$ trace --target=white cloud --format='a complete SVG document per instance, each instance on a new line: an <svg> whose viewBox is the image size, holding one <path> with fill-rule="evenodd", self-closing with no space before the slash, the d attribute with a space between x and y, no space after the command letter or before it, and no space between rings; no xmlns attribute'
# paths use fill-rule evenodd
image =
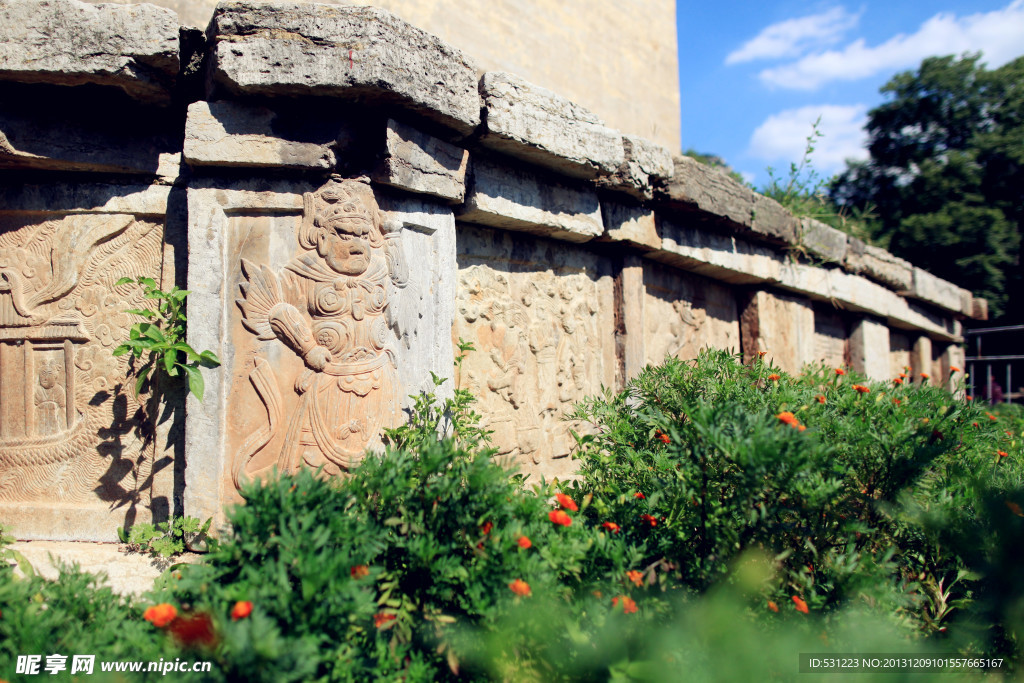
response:
<svg viewBox="0 0 1024 683"><path fill-rule="evenodd" d="M1003 9L960 17L947 13L940 13L929 19L913 34L899 34L878 46L868 46L863 39L858 39L841 50L830 50L808 55L790 64L767 69L760 73L761 80L771 86L812 91L827 82L838 80L856 80L884 72L915 67L927 56L982 51L984 60L993 69L1024 53L1024 0L1015 0Z"/></svg>
<svg viewBox="0 0 1024 683"><path fill-rule="evenodd" d="M769 117L752 133L747 154L775 167L778 175L787 173L791 162L800 163L814 122L821 117L818 129L823 135L815 143L815 150L811 156L811 162L815 170L823 177L827 177L841 170L847 158L863 159L867 157L866 145L867 137L863 127L866 122L867 106L862 104L850 105L815 105L782 111Z"/></svg>
<svg viewBox="0 0 1024 683"><path fill-rule="evenodd" d="M773 24L765 28L756 36L728 55L725 64L732 64L767 58L795 57L810 49L817 48L836 43L845 32L857 24L860 16L849 14L843 7L836 7L825 12L800 18L787 20Z"/></svg>

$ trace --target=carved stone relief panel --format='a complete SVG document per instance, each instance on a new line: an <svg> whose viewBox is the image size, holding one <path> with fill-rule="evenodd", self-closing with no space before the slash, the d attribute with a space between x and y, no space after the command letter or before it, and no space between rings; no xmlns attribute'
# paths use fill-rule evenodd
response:
<svg viewBox="0 0 1024 683"><path fill-rule="evenodd" d="M645 363L660 364L668 356L684 359L694 359L701 349L706 347L739 350L739 322L734 294L729 288L702 277L673 270L655 263L645 263L644 268L645 297L644 306L644 333Z"/></svg>
<svg viewBox="0 0 1024 683"><path fill-rule="evenodd" d="M124 310L152 307L137 285L114 286L121 277L163 277L163 226L128 214L74 214L0 214L0 509L0 515L25 536L113 537L115 528L124 524L127 509L151 503L154 448L139 406L148 397L135 398L127 355L115 359L111 351L128 337L129 327L140 320ZM64 509L67 522L27 518L35 502L48 510ZM96 529L97 520L110 517L108 528ZM62 528L47 529L50 523Z"/></svg>
<svg viewBox="0 0 1024 683"><path fill-rule="evenodd" d="M533 237L460 226L458 244L458 274L454 336L474 343L476 350L468 355L456 380L479 399L479 408L500 455L514 459L523 472L565 477L576 469L568 456L574 444L569 429L583 430L585 426L561 421L577 400L599 392L602 385L611 387L615 380L613 281L609 265L601 258L575 246Z"/></svg>

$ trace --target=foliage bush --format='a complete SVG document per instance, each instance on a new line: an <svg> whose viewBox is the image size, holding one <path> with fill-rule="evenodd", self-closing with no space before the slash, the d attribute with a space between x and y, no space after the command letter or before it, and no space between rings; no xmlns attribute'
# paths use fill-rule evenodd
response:
<svg viewBox="0 0 1024 683"><path fill-rule="evenodd" d="M458 396L446 411L422 397L418 423L391 436L406 446L366 460L345 479L325 479L310 471L247 485L244 504L230 511L231 528L200 565L172 568L142 604L125 602L65 578L65 588L0 572L1 667L16 653L51 652L53 643L78 638L98 652L133 659L184 656L216 662L204 680L342 681L351 680L647 680L685 671L689 680L792 679L801 652L953 652L1006 657L1006 668L1017 661L1024 583L1017 577L1024 532L1021 412L991 412L933 385L948 378L909 378L883 384L823 367L793 378L760 359L746 366L723 352L706 352L695 362L674 361L646 370L622 392L584 401L573 417L594 422L594 433L578 437L580 476L571 482L526 482L504 469L471 425L472 411ZM165 624L142 609L159 603L176 606ZM57 642L53 628L70 618L81 627ZM443 414L456 421L445 431L461 438L435 436ZM18 632L8 624L8 609L20 617ZM63 603L70 584L76 604Z"/></svg>

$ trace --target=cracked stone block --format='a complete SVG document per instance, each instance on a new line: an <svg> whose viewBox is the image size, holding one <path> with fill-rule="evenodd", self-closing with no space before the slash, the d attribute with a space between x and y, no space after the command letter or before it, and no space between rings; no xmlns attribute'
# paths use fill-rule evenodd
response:
<svg viewBox="0 0 1024 683"><path fill-rule="evenodd" d="M461 202L465 195L465 180L469 154L467 150L424 133L410 126L394 120L387 120L384 158L372 175L374 181L412 192L431 195L457 203Z"/></svg>

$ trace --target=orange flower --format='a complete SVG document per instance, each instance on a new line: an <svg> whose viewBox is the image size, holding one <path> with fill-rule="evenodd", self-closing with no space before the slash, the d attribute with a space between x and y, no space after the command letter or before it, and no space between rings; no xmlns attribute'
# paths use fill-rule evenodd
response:
<svg viewBox="0 0 1024 683"><path fill-rule="evenodd" d="M612 603L613 607L618 606L619 602L621 601L623 608L623 614L629 614L637 612L637 606L635 601L628 596L623 595L612 598Z"/></svg>
<svg viewBox="0 0 1024 683"><path fill-rule="evenodd" d="M150 622L155 626L159 628L163 628L173 620L177 615L177 609L172 605L168 603L162 603L146 609L143 615L144 619Z"/></svg>
<svg viewBox="0 0 1024 683"><path fill-rule="evenodd" d="M365 577L369 575L369 569L367 565L355 565L350 570L350 574L353 579L359 579Z"/></svg>
<svg viewBox="0 0 1024 683"><path fill-rule="evenodd" d="M807 428L806 426L801 424L797 428L799 432L802 432L806 430Z"/></svg>
<svg viewBox="0 0 1024 683"><path fill-rule="evenodd" d="M1013 437L1013 433L1012 432L1008 430L1004 430L1004 432L1007 436L1008 437L1012 438Z"/></svg>
<svg viewBox="0 0 1024 683"><path fill-rule="evenodd" d="M895 385L899 385L903 384L903 379L901 378L896 378L892 381Z"/></svg>
<svg viewBox="0 0 1024 683"><path fill-rule="evenodd" d="M556 498L561 507L567 510L572 511L578 511L578 507L576 503L568 496L562 493L556 493Z"/></svg>
<svg viewBox="0 0 1024 683"><path fill-rule="evenodd" d="M253 607L253 603L250 601L237 601L231 611L232 620L239 620L248 617L252 613Z"/></svg>
<svg viewBox="0 0 1024 683"><path fill-rule="evenodd" d="M549 518L551 522L557 525L570 526L572 522L571 517L563 510L560 509L549 512Z"/></svg>
<svg viewBox="0 0 1024 683"><path fill-rule="evenodd" d="M631 570L626 572L627 579L631 581L634 585L638 587L642 586L643 580L643 573L639 571L635 570Z"/></svg>
<svg viewBox="0 0 1024 683"><path fill-rule="evenodd" d="M773 612L777 614L779 610L777 604L773 601L768 601L767 604L767 608Z"/></svg>
<svg viewBox="0 0 1024 683"><path fill-rule="evenodd" d="M806 602L799 597L794 595L792 597L796 610L804 614L808 614L809 610Z"/></svg>
<svg viewBox="0 0 1024 683"><path fill-rule="evenodd" d="M922 372L921 374L920 372L920 378L923 380L928 380L930 377L931 376L927 373Z"/></svg>
<svg viewBox="0 0 1024 683"><path fill-rule="evenodd" d="M972 426L976 428L980 428L980 424L978 422L974 422L973 421Z"/></svg>
<svg viewBox="0 0 1024 683"><path fill-rule="evenodd" d="M1000 458L1004 458L1008 457L1008 453L1004 451L1000 450L997 450L996 453Z"/></svg>
<svg viewBox="0 0 1024 683"><path fill-rule="evenodd" d="M771 381L777 381L781 379L780 375L776 374L770 374L767 379Z"/></svg>
<svg viewBox="0 0 1024 683"><path fill-rule="evenodd" d="M901 399L893 399L894 404L899 405L901 404Z"/></svg>
<svg viewBox="0 0 1024 683"><path fill-rule="evenodd" d="M907 373L903 372L905 373L900 373L899 378L904 379L905 379L908 377Z"/></svg>
<svg viewBox="0 0 1024 683"><path fill-rule="evenodd" d="M639 499L645 499L646 497L643 493L638 491L634 494L634 498Z"/></svg>
<svg viewBox="0 0 1024 683"><path fill-rule="evenodd" d="M648 514L642 514L641 519L649 523L654 528L657 524L657 520L652 516Z"/></svg>
<svg viewBox="0 0 1024 683"><path fill-rule="evenodd" d="M973 397L969 395L965 395L965 400L969 401L973 401Z"/></svg>
<svg viewBox="0 0 1024 683"><path fill-rule="evenodd" d="M856 384L852 386L854 390L862 394L865 394L870 392L869 388L863 385Z"/></svg>
<svg viewBox="0 0 1024 683"><path fill-rule="evenodd" d="M835 375L840 376L842 376L846 374L845 370L841 368L836 368L835 371Z"/></svg>
<svg viewBox="0 0 1024 683"><path fill-rule="evenodd" d="M758 351L758 354L759 358L762 358L769 352L765 351Z"/></svg>
<svg viewBox="0 0 1024 683"><path fill-rule="evenodd" d="M517 595L522 596L527 596L531 595L531 590L529 584L522 580L517 578L512 582L509 585L510 590Z"/></svg>
<svg viewBox="0 0 1024 683"><path fill-rule="evenodd" d="M613 533L620 533L620 526L613 522L607 521L601 524L601 527Z"/></svg>
<svg viewBox="0 0 1024 683"><path fill-rule="evenodd" d="M659 429L655 432L655 437L661 441L666 445L670 443L670 439L668 435L663 432Z"/></svg>
<svg viewBox="0 0 1024 683"><path fill-rule="evenodd" d="M777 415L776 416L780 421L790 426L795 428L799 426L799 422L793 413L788 411L784 411Z"/></svg>
<svg viewBox="0 0 1024 683"><path fill-rule="evenodd" d="M185 646L212 646L216 644L217 639L214 631L212 619L206 614L201 613L192 615L183 616L172 621L168 628L178 642Z"/></svg>
<svg viewBox="0 0 1024 683"><path fill-rule="evenodd" d="M1024 517L1024 512L1020 506L1016 503L1011 501L1005 501L1006 504L1010 511L1017 516Z"/></svg>
<svg viewBox="0 0 1024 683"><path fill-rule="evenodd" d="M952 373L961 372L961 368L957 366L950 366L950 370Z"/></svg>
<svg viewBox="0 0 1024 683"><path fill-rule="evenodd" d="M493 522L488 521L479 527L482 534L487 535L493 530Z"/></svg>
<svg viewBox="0 0 1024 683"><path fill-rule="evenodd" d="M997 417L992 414L993 413L986 412L986 415L990 421L997 421Z"/></svg>
<svg viewBox="0 0 1024 683"><path fill-rule="evenodd" d="M827 403L826 402L826 396L820 394L816 396L817 401L821 404Z"/></svg>
<svg viewBox="0 0 1024 683"><path fill-rule="evenodd" d="M530 539L524 535L517 538L517 543L519 547L524 549L528 549L532 547L532 543Z"/></svg>
<svg viewBox="0 0 1024 683"><path fill-rule="evenodd" d="M373 617L375 627L379 629L385 626L396 619L396 615L392 614L380 613L376 613Z"/></svg>

